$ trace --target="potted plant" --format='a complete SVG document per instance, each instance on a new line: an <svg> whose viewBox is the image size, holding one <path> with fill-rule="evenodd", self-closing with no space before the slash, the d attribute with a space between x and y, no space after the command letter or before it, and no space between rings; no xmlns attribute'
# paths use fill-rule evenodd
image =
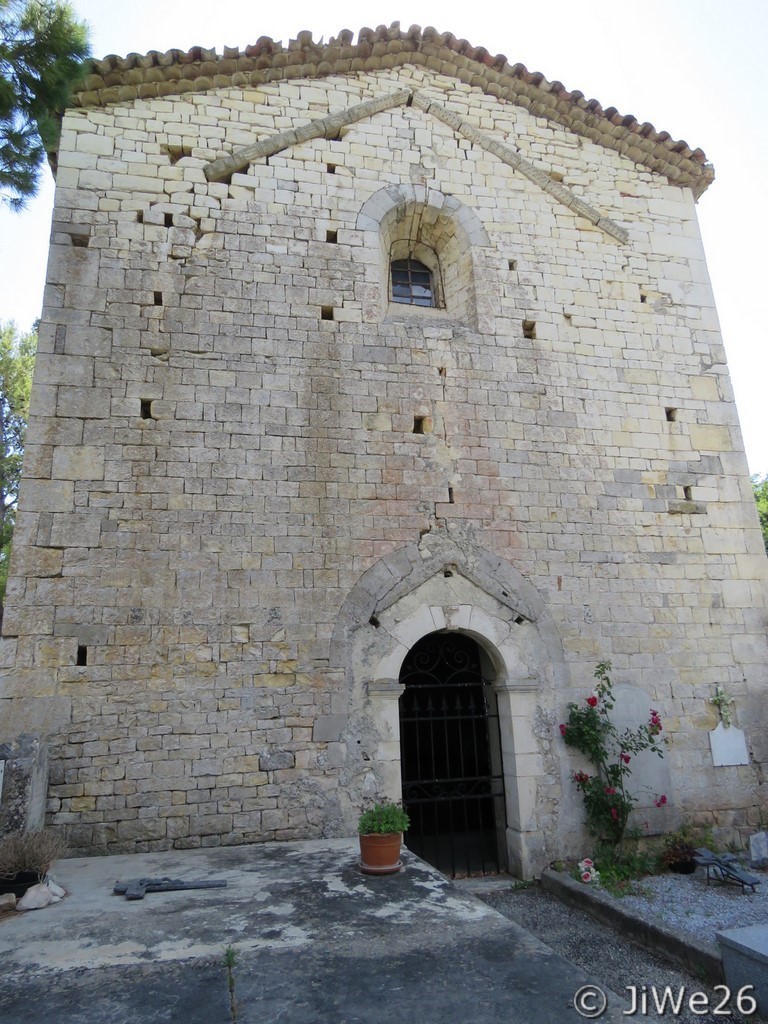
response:
<svg viewBox="0 0 768 1024"><path fill-rule="evenodd" d="M64 842L58 835L48 830L41 830L33 832L19 832L9 834L0 839L0 893L12 893L18 898L22 897L30 887L45 878L53 862L64 854L66 849Z"/></svg>
<svg viewBox="0 0 768 1024"><path fill-rule="evenodd" d="M402 841L402 833L408 829L410 822L408 815L400 805L385 802L376 804L360 816L358 826L361 858L360 867L363 873L376 875L395 873L401 868L400 853Z"/></svg>
<svg viewBox="0 0 768 1024"><path fill-rule="evenodd" d="M661 854L661 864L669 870L675 873L686 874L692 874L696 868L696 849L691 845L688 828L683 828L666 836L664 840L664 847Z"/></svg>

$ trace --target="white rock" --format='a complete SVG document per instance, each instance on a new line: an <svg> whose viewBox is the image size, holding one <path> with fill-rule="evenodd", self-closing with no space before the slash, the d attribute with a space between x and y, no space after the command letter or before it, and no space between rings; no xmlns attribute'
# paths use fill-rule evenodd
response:
<svg viewBox="0 0 768 1024"><path fill-rule="evenodd" d="M62 899L66 894L66 890L57 884L54 880L49 877L46 882L46 884L53 896L55 901Z"/></svg>
<svg viewBox="0 0 768 1024"><path fill-rule="evenodd" d="M16 896L12 893L0 894L0 911L14 909L16 904Z"/></svg>
<svg viewBox="0 0 768 1024"><path fill-rule="evenodd" d="M53 896L47 885L43 883L39 883L30 887L22 898L16 902L16 910L21 911L39 909L45 907L53 901Z"/></svg>

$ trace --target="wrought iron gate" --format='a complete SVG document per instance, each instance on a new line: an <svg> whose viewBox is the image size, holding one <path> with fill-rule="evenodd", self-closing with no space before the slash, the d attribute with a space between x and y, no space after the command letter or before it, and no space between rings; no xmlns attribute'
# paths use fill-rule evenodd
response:
<svg viewBox="0 0 768 1024"><path fill-rule="evenodd" d="M400 698L401 770L404 805L412 821L404 840L408 848L443 872L455 877L499 872L507 867L504 852L505 806L497 707L491 681L482 677L479 646L470 638L458 633L432 633L418 642L404 659L399 681L406 687Z"/></svg>

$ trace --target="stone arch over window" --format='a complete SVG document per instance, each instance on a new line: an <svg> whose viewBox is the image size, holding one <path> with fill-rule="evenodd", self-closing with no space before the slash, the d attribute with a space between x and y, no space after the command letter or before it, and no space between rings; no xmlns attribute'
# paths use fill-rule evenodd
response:
<svg viewBox="0 0 768 1024"><path fill-rule="evenodd" d="M426 316L440 315L466 322L476 321L476 304L473 249L489 247L490 242L478 215L454 197L419 185L392 185L379 190L363 205L357 220L357 228L372 233L371 242L376 237L380 254L378 271L382 316L416 312ZM433 302L426 313L423 306L392 301L392 263L400 260L417 260L429 269L433 286Z"/></svg>

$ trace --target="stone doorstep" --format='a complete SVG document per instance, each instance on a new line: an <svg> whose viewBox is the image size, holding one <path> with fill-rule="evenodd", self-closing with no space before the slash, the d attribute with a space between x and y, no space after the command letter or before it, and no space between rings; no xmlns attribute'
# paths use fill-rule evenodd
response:
<svg viewBox="0 0 768 1024"><path fill-rule="evenodd" d="M643 946L682 967L695 977L700 977L712 986L723 984L725 980L723 963L719 950L714 944L699 940L685 932L667 925L652 923L641 919L608 902L599 891L551 869L546 869L541 873L540 886L566 903L583 910L595 919Z"/></svg>

